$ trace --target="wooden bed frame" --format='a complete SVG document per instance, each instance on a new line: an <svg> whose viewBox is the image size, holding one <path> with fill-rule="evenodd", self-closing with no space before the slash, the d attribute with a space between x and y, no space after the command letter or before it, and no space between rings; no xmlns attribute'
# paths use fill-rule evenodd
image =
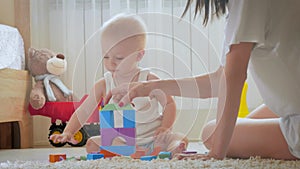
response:
<svg viewBox="0 0 300 169"><path fill-rule="evenodd" d="M0 69L0 123L3 124L7 124L11 122L18 124L17 127L12 128L14 135L18 135L15 137L11 136L14 143L18 141L19 147L12 147L15 148L28 148L33 146L33 125L32 118L29 114L27 110L29 96L32 86L32 78L27 70ZM1 23L9 25L18 28L24 42L25 56L25 63L27 63L27 49L31 46L30 39L30 0L7 0L0 3L7 5L8 9L12 9L1 15ZM0 127L1 134L5 134L6 126L2 125ZM6 137L4 136L9 136L6 131L6 135L0 135L0 141Z"/></svg>
<svg viewBox="0 0 300 169"><path fill-rule="evenodd" d="M33 137L32 128L32 118L27 111L29 94L32 84L32 79L28 71L23 70L5 69L0 69L0 94L1 92L0 99L0 123L9 122L18 122L19 126L18 127L20 140L18 140L21 148L25 148L32 147L32 141Z"/></svg>

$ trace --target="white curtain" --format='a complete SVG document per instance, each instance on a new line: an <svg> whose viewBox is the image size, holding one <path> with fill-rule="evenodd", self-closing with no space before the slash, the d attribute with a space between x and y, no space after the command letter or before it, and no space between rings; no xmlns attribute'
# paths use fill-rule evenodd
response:
<svg viewBox="0 0 300 169"><path fill-rule="evenodd" d="M206 27L202 27L202 18L199 17L194 20L194 9L189 10L184 18L180 19L187 0L31 0L31 14L32 46L38 48L47 48L57 52L63 53L67 58L68 64L68 70L62 78L66 84L70 87L79 98L84 94L88 93L96 80L102 77L104 70L102 63L99 32L100 26L112 16L120 12L135 13L141 16L146 22L148 29L148 38L146 50L146 54L141 63L141 67L149 67L162 78L171 78L184 77L201 74L216 70L219 65L219 58L222 44L223 34L224 18L211 23ZM203 100L177 97L176 100L178 109L209 109L212 105L212 100Z"/></svg>

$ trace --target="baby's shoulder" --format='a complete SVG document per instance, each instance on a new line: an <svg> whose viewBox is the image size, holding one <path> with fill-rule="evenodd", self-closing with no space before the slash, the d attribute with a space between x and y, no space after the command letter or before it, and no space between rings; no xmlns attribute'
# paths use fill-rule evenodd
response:
<svg viewBox="0 0 300 169"><path fill-rule="evenodd" d="M160 78L155 74L156 73L151 72L149 72L147 78L148 82L150 80L155 80Z"/></svg>
<svg viewBox="0 0 300 169"><path fill-rule="evenodd" d="M105 79L106 78L100 78L100 79L96 81L95 86L95 87L100 88L105 87L106 84Z"/></svg>

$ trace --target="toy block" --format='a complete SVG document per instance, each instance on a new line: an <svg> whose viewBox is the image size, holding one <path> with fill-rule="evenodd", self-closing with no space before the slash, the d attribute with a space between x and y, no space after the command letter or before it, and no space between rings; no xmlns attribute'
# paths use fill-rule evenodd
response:
<svg viewBox="0 0 300 169"><path fill-rule="evenodd" d="M114 124L113 113L113 111L105 110L107 111L102 110L101 112L100 110L100 128L113 128Z"/></svg>
<svg viewBox="0 0 300 169"><path fill-rule="evenodd" d="M133 146L100 146L101 151L103 149L117 154L125 156L129 156L134 153L135 153L135 148L137 147Z"/></svg>
<svg viewBox="0 0 300 169"><path fill-rule="evenodd" d="M54 163L59 161L66 160L66 154L50 154L49 157L49 162Z"/></svg>
<svg viewBox="0 0 300 169"><path fill-rule="evenodd" d="M158 154L158 158L161 159L171 159L171 152L161 152Z"/></svg>
<svg viewBox="0 0 300 169"><path fill-rule="evenodd" d="M104 146L112 146L112 141L117 137L121 137L125 139L126 143L126 145L131 146L135 146L135 139L136 129L134 128L101 128L101 136L102 134L101 140L101 144Z"/></svg>
<svg viewBox="0 0 300 169"><path fill-rule="evenodd" d="M152 153L151 152L151 156L157 156L161 151L161 147L157 146L159 147L154 147L154 149Z"/></svg>
<svg viewBox="0 0 300 169"><path fill-rule="evenodd" d="M184 151L181 153L186 154L197 154L197 151Z"/></svg>
<svg viewBox="0 0 300 169"><path fill-rule="evenodd" d="M104 154L100 154L96 153L98 154L87 154L87 160L94 160L104 158Z"/></svg>
<svg viewBox="0 0 300 169"><path fill-rule="evenodd" d="M135 110L124 110L123 113L124 117L123 118L123 128L134 128L136 127L135 120Z"/></svg>
<svg viewBox="0 0 300 169"><path fill-rule="evenodd" d="M113 113L114 122L113 125L114 123L114 128L123 128L124 124L124 120L123 120L124 118L123 111L118 110L114 110Z"/></svg>
<svg viewBox="0 0 300 169"><path fill-rule="evenodd" d="M107 150L102 149L100 151L101 154L103 154L105 158L115 157L114 156L121 156L119 154L114 153ZM101 147L100 147L101 148Z"/></svg>
<svg viewBox="0 0 300 169"><path fill-rule="evenodd" d="M87 160L87 156L73 156L65 159L68 160L72 160L75 161L73 160L80 161L86 161Z"/></svg>
<svg viewBox="0 0 300 169"><path fill-rule="evenodd" d="M125 106L121 107L120 107L116 104L107 104L103 107L102 111L109 110L133 110L132 106L129 104Z"/></svg>
<svg viewBox="0 0 300 169"><path fill-rule="evenodd" d="M146 155L146 151L148 150L144 150L140 149L140 150L137 149L134 154L131 155L131 158L137 159L141 158L141 157Z"/></svg>
<svg viewBox="0 0 300 169"><path fill-rule="evenodd" d="M100 112L100 128L135 128L135 110L132 109L131 105L123 106L125 107L120 107L114 104L107 104Z"/></svg>
<svg viewBox="0 0 300 169"><path fill-rule="evenodd" d="M145 161L150 161L157 158L157 156L143 156L139 159Z"/></svg>

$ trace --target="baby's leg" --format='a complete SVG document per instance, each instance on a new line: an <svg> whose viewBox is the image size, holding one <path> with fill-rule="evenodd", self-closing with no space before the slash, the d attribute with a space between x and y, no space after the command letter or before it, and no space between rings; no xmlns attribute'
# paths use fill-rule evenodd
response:
<svg viewBox="0 0 300 169"><path fill-rule="evenodd" d="M98 152L100 151L101 140L101 136L94 136L92 137L87 140L86 147L86 151L87 153Z"/></svg>
<svg viewBox="0 0 300 169"><path fill-rule="evenodd" d="M86 145L86 149L87 153L98 152L100 151L101 141L101 136L94 136L90 138L87 141ZM116 138L112 140L112 145L123 145L127 142L122 138L120 137L116 137Z"/></svg>
<svg viewBox="0 0 300 169"><path fill-rule="evenodd" d="M178 153L181 153L187 149L188 144L188 140L183 134L175 133L176 134L172 134L171 138L170 143L167 149L168 151L172 152L172 156L173 156Z"/></svg>
<svg viewBox="0 0 300 169"><path fill-rule="evenodd" d="M162 147L162 149L172 153L172 157L173 156L178 153L181 153L186 150L186 149L188 145L188 140L183 134L177 133L173 133L171 132L166 134L164 142L166 146L164 147Z"/></svg>

